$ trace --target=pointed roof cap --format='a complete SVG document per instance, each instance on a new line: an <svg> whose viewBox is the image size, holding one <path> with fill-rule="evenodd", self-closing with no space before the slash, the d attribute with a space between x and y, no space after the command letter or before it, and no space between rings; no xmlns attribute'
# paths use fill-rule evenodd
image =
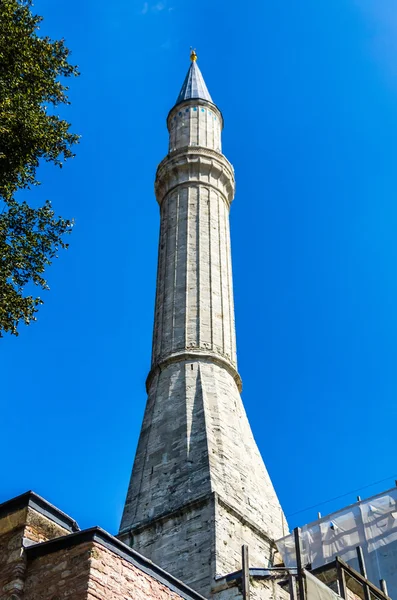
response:
<svg viewBox="0 0 397 600"><path fill-rule="evenodd" d="M210 95L200 70L197 64L197 57L196 52L192 49L190 56L191 64L176 102L176 104L191 99L201 99L213 103L212 99Z"/></svg>

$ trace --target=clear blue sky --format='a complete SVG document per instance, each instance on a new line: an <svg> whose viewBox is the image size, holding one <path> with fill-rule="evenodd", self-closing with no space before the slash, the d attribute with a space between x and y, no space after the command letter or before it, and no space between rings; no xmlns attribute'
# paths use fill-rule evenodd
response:
<svg viewBox="0 0 397 600"><path fill-rule="evenodd" d="M394 0L301 0L237 2L229 1L143 0L36 0L34 9L45 17L42 32L65 38L83 75L70 83L72 106L63 111L82 138L76 158L61 169L42 167L42 187L29 195L36 202L50 197L58 213L76 220L69 251L63 252L48 272L50 288L35 324L2 341L2 402L0 448L2 458L0 502L31 488L73 516L83 528L97 523L113 533L117 532L146 398L144 384L150 361L159 218L153 190L155 168L167 151L166 115L174 102L189 66L189 45L198 48L199 64L213 98L225 116L224 151L236 170L237 190L231 220L239 366L244 385L243 398L257 441L287 515L390 475L389 480L361 492L364 497L392 486L396 474L397 360L397 19ZM291 527L316 519L316 508L290 517ZM355 493L318 509L324 513L355 500Z"/></svg>

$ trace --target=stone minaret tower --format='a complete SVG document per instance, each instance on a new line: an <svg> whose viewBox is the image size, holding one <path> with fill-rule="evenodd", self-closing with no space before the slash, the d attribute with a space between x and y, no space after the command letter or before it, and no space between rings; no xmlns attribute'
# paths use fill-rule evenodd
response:
<svg viewBox="0 0 397 600"><path fill-rule="evenodd" d="M169 152L157 169L155 188L161 218L152 362L147 384L148 400L119 534L119 538L207 597L216 593L216 578L241 569L241 544L249 544L251 566L271 566L274 550L273 541L287 533L284 515L252 434L241 399L241 379L237 370L229 220L229 209L234 196L234 170L221 151L222 114L212 100L192 52L191 65L175 105L168 114Z"/></svg>

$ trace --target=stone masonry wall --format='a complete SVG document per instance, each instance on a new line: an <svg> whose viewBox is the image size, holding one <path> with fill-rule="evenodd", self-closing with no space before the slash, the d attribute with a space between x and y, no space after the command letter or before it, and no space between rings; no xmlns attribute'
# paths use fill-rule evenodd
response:
<svg viewBox="0 0 397 600"><path fill-rule="evenodd" d="M222 367L204 360L171 364L156 376L151 387L124 514L125 527L121 529L121 539L205 596L209 596L216 576L222 576L241 568L241 545L245 543L249 545L254 566L272 566L274 549L269 540L281 538L288 530L278 500L252 435L237 386L231 375ZM215 514L198 503L203 495L216 492ZM131 540L127 535L131 524L135 525ZM198 505L190 507L196 501Z"/></svg>
<svg viewBox="0 0 397 600"><path fill-rule="evenodd" d="M206 597L210 596L215 567L215 497L211 493L207 498L194 504L186 506L175 512L155 521L151 521L132 533L131 538L126 534L125 539L121 536L122 540L136 550L197 591Z"/></svg>
<svg viewBox="0 0 397 600"><path fill-rule="evenodd" d="M210 360L174 362L156 375L151 385L120 532L178 509L210 492L215 492L238 512L242 514L271 539L280 539L288 530L280 505L252 434L237 386L231 374L224 368L215 364ZM242 537L240 544L246 543ZM167 568L161 561L160 566Z"/></svg>
<svg viewBox="0 0 397 600"><path fill-rule="evenodd" d="M23 590L24 573L25 565L22 555L22 528L20 527L2 534L0 538L0 599L3 600L14 593L18 593ZM0 529L1 531L1 522Z"/></svg>
<svg viewBox="0 0 397 600"><path fill-rule="evenodd" d="M271 539L277 539L288 531L285 519L272 483L253 436L237 385L228 371L220 366L210 363L200 363L201 384L203 391L212 488L219 496L240 514L253 523ZM246 543L242 539L241 544Z"/></svg>
<svg viewBox="0 0 397 600"><path fill-rule="evenodd" d="M174 108L171 112L168 119L169 134L169 151L172 152L186 146L201 146L221 152L221 139L222 117L218 109L214 106L206 102L201 102L197 99L192 106L192 102L183 103Z"/></svg>
<svg viewBox="0 0 397 600"><path fill-rule="evenodd" d="M216 549L217 561L216 565L217 569L215 576L219 577L229 573L232 573L241 569L241 553L242 539L244 544L248 545L249 549L250 564L256 568L264 567L265 568L273 566L274 562L275 547L269 538L253 523L246 520L243 515L226 506L220 498L216 504L215 522L216 532Z"/></svg>
<svg viewBox="0 0 397 600"><path fill-rule="evenodd" d="M236 598L241 600L241 591L236 588L225 590L218 590L216 580L241 569L241 543L248 544L250 553L250 565L265 568L274 565L275 545L254 523L248 521L244 516L225 504L217 494L212 493L208 498L186 506L180 510L156 520L148 522L133 532L130 538L126 535L124 541L178 578L188 582L191 587L206 597L215 597L220 600ZM256 597L264 600L286 597L279 586L274 586L272 582L264 582L257 591Z"/></svg>
<svg viewBox="0 0 397 600"><path fill-rule="evenodd" d="M24 534L24 538L36 543L51 540L65 535L69 533L69 531L44 515L29 507L28 506Z"/></svg>
<svg viewBox="0 0 397 600"><path fill-rule="evenodd" d="M150 388L149 394L122 521L120 531L158 517L165 513L175 510L211 491L210 473L203 398L199 378L197 363L185 363L172 364L155 376Z"/></svg>
<svg viewBox="0 0 397 600"><path fill-rule="evenodd" d="M69 532L48 518L40 514L30 507L26 507L17 511L0 518L0 600L10 597L14 594L15 598L22 597L24 585L26 566L26 562L23 553L23 540L27 539L33 542L38 542L45 541L64 535Z"/></svg>
<svg viewBox="0 0 397 600"><path fill-rule="evenodd" d="M250 586L250 600L290 600L290 596L288 591L280 587L277 580L256 580L251 577ZM224 589L220 589L214 593L213 598L215 600L242 600L241 581Z"/></svg>

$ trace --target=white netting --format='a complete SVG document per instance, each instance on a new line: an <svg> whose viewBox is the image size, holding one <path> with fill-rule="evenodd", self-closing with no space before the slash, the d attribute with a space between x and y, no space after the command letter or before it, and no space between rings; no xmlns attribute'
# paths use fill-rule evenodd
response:
<svg viewBox="0 0 397 600"><path fill-rule="evenodd" d="M332 562L337 555L358 571L357 546L362 547L369 580L379 587L379 579L385 579L388 586L388 592L392 599L397 600L397 487L371 498L357 503L302 527L301 533L302 560L304 565L310 564L313 569L327 563ZM296 562L294 538L293 534L283 538L276 542L286 567L296 567Z"/></svg>

